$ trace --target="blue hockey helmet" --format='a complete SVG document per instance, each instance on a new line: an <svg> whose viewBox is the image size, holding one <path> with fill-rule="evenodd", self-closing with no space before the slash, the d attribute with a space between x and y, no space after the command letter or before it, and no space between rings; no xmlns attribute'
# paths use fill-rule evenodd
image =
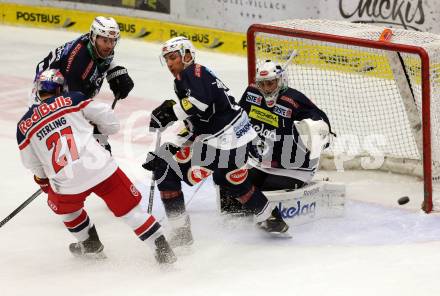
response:
<svg viewBox="0 0 440 296"><path fill-rule="evenodd" d="M44 71L39 74L36 82L37 86L37 94L47 93L50 94L55 94L57 90L58 89L62 89L64 84L64 77L61 72L57 69L49 69Z"/></svg>

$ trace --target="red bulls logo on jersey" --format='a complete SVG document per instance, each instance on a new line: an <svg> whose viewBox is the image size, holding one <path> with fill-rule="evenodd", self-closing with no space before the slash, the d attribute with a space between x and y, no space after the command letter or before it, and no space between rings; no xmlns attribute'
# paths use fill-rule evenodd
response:
<svg viewBox="0 0 440 296"><path fill-rule="evenodd" d="M248 170L245 168L241 168L234 170L226 174L226 179L231 183L235 185L237 185L243 183L246 179L248 175Z"/></svg>
<svg viewBox="0 0 440 296"><path fill-rule="evenodd" d="M31 116L21 121L18 125L21 132L24 135L28 130L30 128L42 118L64 107L72 105L72 101L70 97L65 97L61 96L56 98L53 102L49 104L45 103L40 104L38 107L34 108Z"/></svg>
<svg viewBox="0 0 440 296"><path fill-rule="evenodd" d="M208 177L212 172L212 171L206 168L195 166L196 167L191 167L188 171L188 179L190 183L194 185L200 182L204 179Z"/></svg>
<svg viewBox="0 0 440 296"><path fill-rule="evenodd" d="M189 161L190 161L192 155L192 151L190 147L191 146L186 146L182 148L175 154L175 158L178 163L185 163Z"/></svg>

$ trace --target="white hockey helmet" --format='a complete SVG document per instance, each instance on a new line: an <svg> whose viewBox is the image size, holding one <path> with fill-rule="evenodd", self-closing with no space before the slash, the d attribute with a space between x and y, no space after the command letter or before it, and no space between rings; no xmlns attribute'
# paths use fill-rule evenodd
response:
<svg viewBox="0 0 440 296"><path fill-rule="evenodd" d="M182 58L184 57L186 52L189 52L192 58L189 62L185 62L182 60L185 66L187 66L191 64L195 61L195 48L189 39L183 36L177 36L179 37L175 37L168 40L163 44L162 49L161 57L164 58L166 54L177 51L179 52Z"/></svg>
<svg viewBox="0 0 440 296"><path fill-rule="evenodd" d="M90 40L93 46L95 46L96 37L99 36L115 39L116 39L116 44L119 39L120 35L120 29L118 24L112 17L97 16L93 21L90 28Z"/></svg>
<svg viewBox="0 0 440 296"><path fill-rule="evenodd" d="M279 64L274 62L270 60L266 60L262 65L257 68L256 77L256 83L258 88L262 93L265 99L267 106L270 107L274 106L278 97L280 90L284 89L288 87L287 77L285 71ZM265 81L271 81L273 80L277 80L277 85L275 89L269 92L266 92L263 86Z"/></svg>

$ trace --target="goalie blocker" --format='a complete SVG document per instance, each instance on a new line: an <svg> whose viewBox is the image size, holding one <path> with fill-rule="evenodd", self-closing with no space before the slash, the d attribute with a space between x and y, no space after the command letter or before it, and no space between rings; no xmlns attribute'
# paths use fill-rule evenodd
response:
<svg viewBox="0 0 440 296"><path fill-rule="evenodd" d="M268 197L269 205L268 210L278 207L283 219L291 226L309 223L324 218L330 218L343 216L345 207L345 185L341 183L336 183L324 181L313 182L299 189L293 190L287 190L267 191L263 193ZM222 210L220 195L220 191L217 185L217 202L219 213L231 213ZM236 209L235 213L245 213L240 209Z"/></svg>

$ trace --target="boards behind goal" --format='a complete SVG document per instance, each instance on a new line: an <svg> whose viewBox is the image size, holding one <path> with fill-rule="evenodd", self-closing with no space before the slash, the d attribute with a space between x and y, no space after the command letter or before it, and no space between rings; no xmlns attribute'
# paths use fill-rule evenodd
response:
<svg viewBox="0 0 440 296"><path fill-rule="evenodd" d="M327 113L337 136L326 151L321 163L326 168L341 169L377 169L421 176L424 181L424 199L423 208L427 213L433 210L433 181L440 180L440 36L432 34L398 29L389 29L377 26L336 21L312 20L290 20L266 24L255 24L250 27L247 34L249 83L255 82L255 73L258 65L268 59L277 61L281 64L285 64L290 86L301 91Z"/></svg>

